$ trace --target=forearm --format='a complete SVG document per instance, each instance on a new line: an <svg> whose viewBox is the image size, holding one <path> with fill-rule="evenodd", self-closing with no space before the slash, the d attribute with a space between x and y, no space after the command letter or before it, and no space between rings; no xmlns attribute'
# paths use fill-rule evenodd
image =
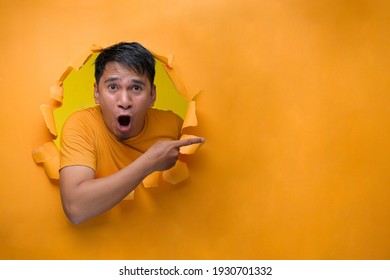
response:
<svg viewBox="0 0 390 280"><path fill-rule="evenodd" d="M105 212L113 207L121 201L140 184L145 177L152 172L151 168L143 157L141 157L123 169L109 176L102 178L91 178L76 184L70 181L75 179L71 176L64 176L60 184L65 186L61 188L61 195L65 212L70 220L74 223L79 223Z"/></svg>
<svg viewBox="0 0 390 280"><path fill-rule="evenodd" d="M110 209L117 204L140 184L146 176L155 171L161 171L166 170L174 166L178 158L180 147L193 144L204 142L204 138L188 138L188 139L168 141L158 141L145 153L136 160L123 169L112 175L103 178L95 179L95 174L93 170L88 167L80 166L65 167L60 174L61 196L65 212L69 219L74 223L79 223L102 213Z"/></svg>

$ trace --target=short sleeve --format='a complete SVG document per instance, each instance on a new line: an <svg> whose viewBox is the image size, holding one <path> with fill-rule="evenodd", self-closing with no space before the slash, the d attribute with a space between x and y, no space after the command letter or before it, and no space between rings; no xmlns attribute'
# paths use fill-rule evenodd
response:
<svg viewBox="0 0 390 280"><path fill-rule="evenodd" d="M69 166L74 166L78 165L87 166L95 170L96 172L96 148L94 144L94 137L92 128L85 119L79 111L69 117L65 123L63 127L61 139L60 152L60 169Z"/></svg>

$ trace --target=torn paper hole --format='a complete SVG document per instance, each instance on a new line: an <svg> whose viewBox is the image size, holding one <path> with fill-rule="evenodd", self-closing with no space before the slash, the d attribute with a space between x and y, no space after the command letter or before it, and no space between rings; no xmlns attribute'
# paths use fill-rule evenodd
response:
<svg viewBox="0 0 390 280"><path fill-rule="evenodd" d="M178 160L175 165L175 166L170 169L163 172L162 176L165 181L171 184L177 184L189 178L190 174L186 164L182 161Z"/></svg>
<svg viewBox="0 0 390 280"><path fill-rule="evenodd" d="M154 172L148 176L143 180L143 185L145 188L149 188L158 187L159 185L159 183L160 177L162 173L161 171L157 171L155 172Z"/></svg>
<svg viewBox="0 0 390 280"><path fill-rule="evenodd" d="M46 143L32 152L33 158L37 164L43 165L45 172L49 178L55 180L59 179L59 154L61 133L62 127L66 119L74 112L95 105L93 97L93 92L82 88L80 93L76 90L64 91L64 84L69 83L71 78L78 75L84 75L84 83L93 89L94 78L93 73L94 68L93 63L99 52L103 49L99 46L93 45L90 52L83 58L69 64L63 73L50 89L50 98L58 103L58 107L54 108L48 104L42 104L40 108L47 127L53 137L53 141ZM180 81L175 72L172 64L173 56L163 56L156 53L152 52L156 60L156 77L155 82L159 91L155 107L164 110L171 110L175 112L183 118L183 123L182 130L187 127L197 126L196 107L195 102L193 99L197 93L188 93L185 87ZM171 184L177 184L187 179L190 175L189 171L185 162L178 160L175 166L168 170L151 174L143 180L142 184L145 188L158 187L161 179ZM180 152L184 154L194 154L200 146L198 143L187 147L182 147ZM125 199L134 199L134 192L131 192ZM197 137L192 135L183 135L181 139L192 137ZM168 92L163 99L161 92Z"/></svg>

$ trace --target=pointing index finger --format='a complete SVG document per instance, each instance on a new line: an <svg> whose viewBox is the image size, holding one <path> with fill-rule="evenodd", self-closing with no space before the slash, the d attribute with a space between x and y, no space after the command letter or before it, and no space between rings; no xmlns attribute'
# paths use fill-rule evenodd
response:
<svg viewBox="0 0 390 280"><path fill-rule="evenodd" d="M204 142L206 140L202 137L193 137L189 138L178 140L174 143L177 145L174 145L178 148L195 144L199 144Z"/></svg>

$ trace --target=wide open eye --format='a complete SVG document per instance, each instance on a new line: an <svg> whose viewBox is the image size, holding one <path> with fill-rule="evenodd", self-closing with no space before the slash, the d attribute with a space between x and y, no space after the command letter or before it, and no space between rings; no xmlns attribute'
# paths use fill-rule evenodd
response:
<svg viewBox="0 0 390 280"><path fill-rule="evenodd" d="M133 86L133 89L132 87L133 91L137 91L137 92L142 90L142 88L140 86L137 85Z"/></svg>
<svg viewBox="0 0 390 280"><path fill-rule="evenodd" d="M111 91L116 91L117 89L117 85L113 84L109 84L111 85L108 85L108 89Z"/></svg>

